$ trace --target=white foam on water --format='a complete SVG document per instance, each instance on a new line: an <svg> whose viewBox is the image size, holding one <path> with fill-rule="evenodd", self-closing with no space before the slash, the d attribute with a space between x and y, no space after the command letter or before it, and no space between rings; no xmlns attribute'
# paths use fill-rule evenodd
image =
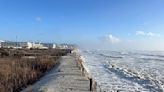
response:
<svg viewBox="0 0 164 92"><path fill-rule="evenodd" d="M164 90L164 70L164 52L136 52L138 51L132 52L104 51L102 50L96 51L92 51L86 50L88 51L82 51L80 52L85 63L85 65L92 76L98 83L98 84L102 90L102 91L113 92L121 91L122 92L134 92L138 91L143 92L163 92Z"/></svg>

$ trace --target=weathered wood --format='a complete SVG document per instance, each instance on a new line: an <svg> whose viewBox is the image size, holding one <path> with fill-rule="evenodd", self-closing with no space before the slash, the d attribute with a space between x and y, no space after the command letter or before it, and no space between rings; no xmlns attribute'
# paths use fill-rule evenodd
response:
<svg viewBox="0 0 164 92"><path fill-rule="evenodd" d="M82 75L87 77L89 80L90 81L89 86L89 90L93 92L97 92L97 83L94 79L93 81L92 75L91 77L90 75L85 68L83 64L83 62L79 56L75 57L77 58L77 62L78 66L81 70L82 71Z"/></svg>
<svg viewBox="0 0 164 92"><path fill-rule="evenodd" d="M74 56L68 55L69 56L64 56L61 58L59 66L55 68L45 76L39 81L35 84L29 88L26 89L22 92L91 92L90 89L90 82L88 78L84 76L81 75L82 71L77 67L76 58Z"/></svg>

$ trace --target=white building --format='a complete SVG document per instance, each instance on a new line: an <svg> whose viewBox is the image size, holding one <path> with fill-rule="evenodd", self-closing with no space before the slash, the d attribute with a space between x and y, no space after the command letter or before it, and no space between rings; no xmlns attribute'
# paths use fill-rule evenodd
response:
<svg viewBox="0 0 164 92"><path fill-rule="evenodd" d="M33 42L32 45L31 49L32 48L36 48L34 49L38 48L36 49L42 49L44 47L41 43L37 42L38 43Z"/></svg>
<svg viewBox="0 0 164 92"><path fill-rule="evenodd" d="M33 46L31 42L27 42L27 47L25 47L29 49L32 48L32 46Z"/></svg>
<svg viewBox="0 0 164 92"><path fill-rule="evenodd" d="M72 44L59 44L55 47L57 48L62 49L74 49L76 46Z"/></svg>
<svg viewBox="0 0 164 92"><path fill-rule="evenodd" d="M33 47L33 44L30 42L14 42L8 41L4 42L5 41L1 42L1 47L4 48L28 48L29 49Z"/></svg>
<svg viewBox="0 0 164 92"><path fill-rule="evenodd" d="M49 49L49 48L54 49L56 48L56 44L50 43L41 43L45 49L46 48Z"/></svg>
<svg viewBox="0 0 164 92"><path fill-rule="evenodd" d="M55 49L56 48L56 44L53 44L53 47L51 48Z"/></svg>
<svg viewBox="0 0 164 92"><path fill-rule="evenodd" d="M60 49L68 49L68 45L66 44L58 44L56 47Z"/></svg>
<svg viewBox="0 0 164 92"><path fill-rule="evenodd" d="M45 43L35 42L37 43L33 42L19 42L5 41L7 42L3 41L0 40L0 49L1 47L4 48L28 48L28 49L32 48L37 49L35 48L40 49L45 49L54 48L52 49L56 48L56 44L50 43Z"/></svg>
<svg viewBox="0 0 164 92"><path fill-rule="evenodd" d="M1 43L5 41L1 40L0 41L0 49L1 47Z"/></svg>
<svg viewBox="0 0 164 92"><path fill-rule="evenodd" d="M15 42L8 41L4 42L1 42L1 47L4 48L24 48L28 47L27 42Z"/></svg>

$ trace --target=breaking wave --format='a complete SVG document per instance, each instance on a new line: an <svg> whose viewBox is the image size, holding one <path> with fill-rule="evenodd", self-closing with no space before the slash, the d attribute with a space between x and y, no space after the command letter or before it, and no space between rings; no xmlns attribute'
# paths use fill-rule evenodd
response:
<svg viewBox="0 0 164 92"><path fill-rule="evenodd" d="M95 78L102 89L104 91L110 91L115 92L119 91L124 92L134 92L138 91L143 92L164 92L164 67L164 54L160 52L128 52L108 51L98 51L94 50L96 51L85 51L81 53L85 59L85 63L93 77Z"/></svg>

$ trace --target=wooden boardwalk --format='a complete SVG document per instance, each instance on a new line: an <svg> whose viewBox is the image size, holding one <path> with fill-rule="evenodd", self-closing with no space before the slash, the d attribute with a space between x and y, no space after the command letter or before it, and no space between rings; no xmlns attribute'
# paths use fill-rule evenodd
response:
<svg viewBox="0 0 164 92"><path fill-rule="evenodd" d="M63 56L61 59L60 64L47 74L39 81L30 87L29 87L22 91L23 92L92 92L88 90L91 88L90 87L90 83L88 79L84 76L82 76L82 72L81 71L77 66L76 62L75 57L71 56L73 55L69 55L67 56Z"/></svg>

